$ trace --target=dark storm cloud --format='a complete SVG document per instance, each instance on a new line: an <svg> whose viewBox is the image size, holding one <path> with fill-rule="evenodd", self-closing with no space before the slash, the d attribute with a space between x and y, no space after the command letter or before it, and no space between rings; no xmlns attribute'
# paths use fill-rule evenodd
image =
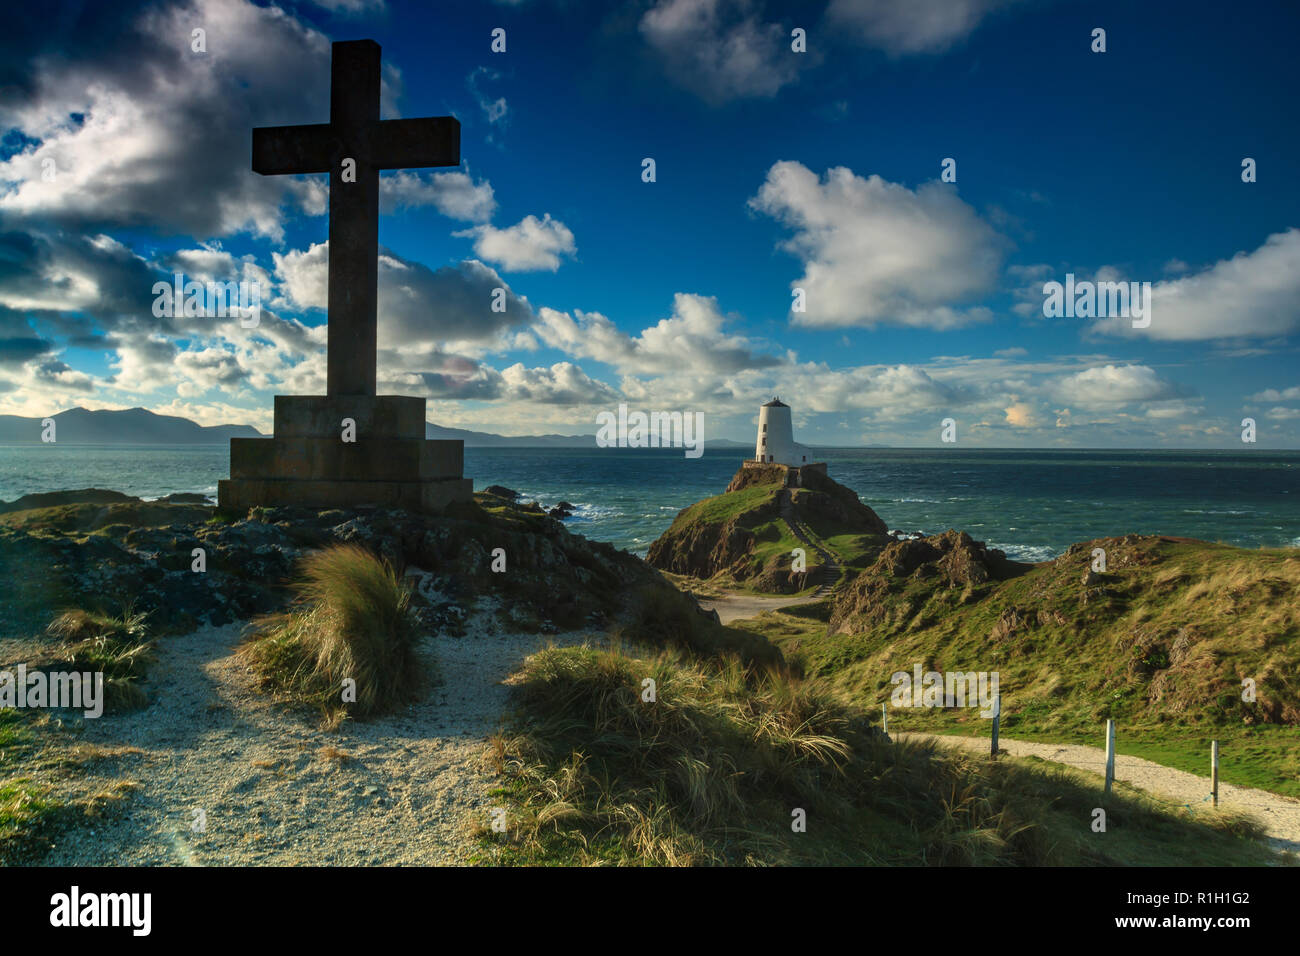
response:
<svg viewBox="0 0 1300 956"><path fill-rule="evenodd" d="M241 0L196 0L189 4L91 4L58 6L48 18L28 16L3 40L4 86L0 102L0 126L19 129L42 144L8 159L2 177L18 187L2 200L5 207L53 224L81 230L133 225L168 234L211 236L247 229L267 235L279 234L279 206L288 189L305 197L306 184L290 177L260 177L250 171L251 128L280 123L324 121L328 117L329 49L327 38L293 19ZM40 163L53 158L58 170L55 184L40 182ZM191 29L206 29L206 52L191 51Z"/></svg>
<svg viewBox="0 0 1300 956"><path fill-rule="evenodd" d="M44 339L35 337L0 339L0 365L18 365L52 351L52 343Z"/></svg>

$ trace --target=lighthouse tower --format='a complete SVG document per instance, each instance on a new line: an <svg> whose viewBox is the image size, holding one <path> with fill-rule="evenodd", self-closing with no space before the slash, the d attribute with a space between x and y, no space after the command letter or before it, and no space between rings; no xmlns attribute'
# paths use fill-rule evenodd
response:
<svg viewBox="0 0 1300 956"><path fill-rule="evenodd" d="M775 397L760 408L754 461L758 462L779 464L796 467L809 463L810 457L808 449L795 443L793 439L790 407Z"/></svg>

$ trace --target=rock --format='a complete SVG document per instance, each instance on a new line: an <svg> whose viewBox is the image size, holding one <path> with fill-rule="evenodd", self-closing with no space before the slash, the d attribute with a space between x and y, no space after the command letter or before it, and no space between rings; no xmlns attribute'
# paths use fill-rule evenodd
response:
<svg viewBox="0 0 1300 956"><path fill-rule="evenodd" d="M1094 587L1100 585L1104 580L1103 576L1099 573L1089 568L1084 573L1082 580L1083 587Z"/></svg>
<svg viewBox="0 0 1300 956"><path fill-rule="evenodd" d="M20 497L11 502L0 502L0 513L4 513L74 504L108 504L140 502L140 498L109 490L91 488L87 489L27 494Z"/></svg>
<svg viewBox="0 0 1300 956"><path fill-rule="evenodd" d="M566 503L562 502L547 512L548 516L559 519L563 519L572 517L572 506L566 506Z"/></svg>
<svg viewBox="0 0 1300 956"><path fill-rule="evenodd" d="M1008 607L1002 611L990 634L990 639L997 642L1012 636L1026 627L1028 623L1027 617L1016 607Z"/></svg>
<svg viewBox="0 0 1300 956"><path fill-rule="evenodd" d="M484 489L484 493L503 498L513 501L519 497L519 493L506 487L494 484L489 486Z"/></svg>

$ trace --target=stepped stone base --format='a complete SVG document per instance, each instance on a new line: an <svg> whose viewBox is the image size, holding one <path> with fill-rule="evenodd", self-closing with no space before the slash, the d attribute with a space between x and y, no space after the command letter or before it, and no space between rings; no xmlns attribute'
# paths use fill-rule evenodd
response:
<svg viewBox="0 0 1300 956"><path fill-rule="evenodd" d="M240 512L254 506L293 506L329 508L375 505L418 511L439 511L451 503L471 499L473 481L463 478L463 441L425 440L424 398L400 396L275 396L274 437L231 439L231 478L218 483L218 499L221 509ZM355 422L355 441L343 442L343 419Z"/></svg>

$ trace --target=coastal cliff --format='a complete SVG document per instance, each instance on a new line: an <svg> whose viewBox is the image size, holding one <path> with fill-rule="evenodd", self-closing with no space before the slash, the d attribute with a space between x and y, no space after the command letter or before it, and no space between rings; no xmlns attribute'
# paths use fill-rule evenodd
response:
<svg viewBox="0 0 1300 956"><path fill-rule="evenodd" d="M850 564L889 543L887 524L850 489L834 481L817 467L791 468L775 465L740 468L722 494L699 502L679 512L669 529L650 546L646 562L661 570L702 579L724 578L755 590L774 593L794 593L818 583L832 553L847 552ZM802 546L806 555L806 570L796 570L791 553ZM826 539L836 539L837 549L826 547Z"/></svg>

